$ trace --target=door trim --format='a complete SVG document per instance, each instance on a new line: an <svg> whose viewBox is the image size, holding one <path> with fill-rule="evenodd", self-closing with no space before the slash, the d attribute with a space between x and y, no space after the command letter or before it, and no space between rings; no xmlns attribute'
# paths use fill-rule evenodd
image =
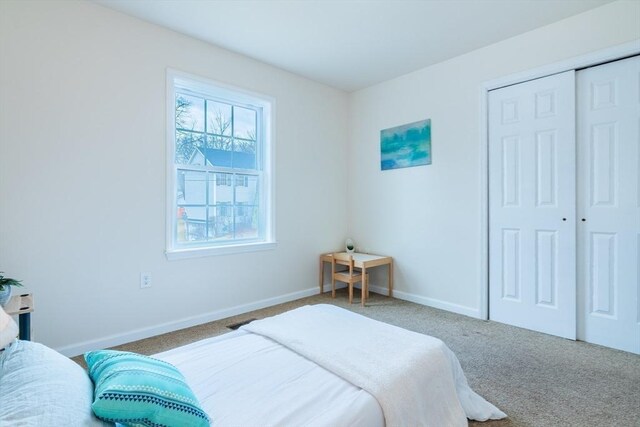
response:
<svg viewBox="0 0 640 427"><path fill-rule="evenodd" d="M640 38L626 43L572 58L563 61L491 80L484 82L479 89L480 131L480 182L481 186L480 203L480 273L481 273L479 318L485 320L489 319L489 240L488 165L488 92L495 89L571 70L576 70L609 62L640 54Z"/></svg>

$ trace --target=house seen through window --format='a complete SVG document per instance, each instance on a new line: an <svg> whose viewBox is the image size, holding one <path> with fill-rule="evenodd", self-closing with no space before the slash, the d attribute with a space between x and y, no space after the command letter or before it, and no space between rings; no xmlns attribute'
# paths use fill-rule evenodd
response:
<svg viewBox="0 0 640 427"><path fill-rule="evenodd" d="M252 243L268 242L272 238L269 223L269 211L270 183L266 161L269 139L266 131L270 114L270 104L262 99L252 97L240 92L180 76L168 79L172 89L172 121L169 151L173 153L174 186L171 228L172 244L169 249L213 247Z"/></svg>

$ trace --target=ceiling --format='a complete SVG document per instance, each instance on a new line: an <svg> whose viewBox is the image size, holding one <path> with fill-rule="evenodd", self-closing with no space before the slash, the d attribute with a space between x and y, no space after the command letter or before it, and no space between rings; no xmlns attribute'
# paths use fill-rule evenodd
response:
<svg viewBox="0 0 640 427"><path fill-rule="evenodd" d="M425 67L608 3L612 0L326 0L91 0L102 5L253 58L302 76L347 91L354 91Z"/></svg>

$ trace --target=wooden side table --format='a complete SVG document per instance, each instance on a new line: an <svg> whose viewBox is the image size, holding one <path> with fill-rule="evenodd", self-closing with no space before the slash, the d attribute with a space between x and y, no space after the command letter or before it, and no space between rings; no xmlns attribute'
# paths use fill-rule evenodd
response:
<svg viewBox="0 0 640 427"><path fill-rule="evenodd" d="M31 337L31 314L34 310L33 298L33 294L20 294L12 296L5 306L4 311L10 315L18 315L19 319L19 339L30 341Z"/></svg>
<svg viewBox="0 0 640 427"><path fill-rule="evenodd" d="M361 269L363 276L365 276L368 268L385 265L388 265L388 296L393 298L393 258L389 256L384 256L359 253L355 252L351 254L353 256L354 266ZM320 270L319 275L319 286L320 294L322 294L324 290L324 263L332 263L332 253L320 254L319 261ZM362 305L365 305L364 292L368 287L368 283L366 286L363 286L363 292Z"/></svg>

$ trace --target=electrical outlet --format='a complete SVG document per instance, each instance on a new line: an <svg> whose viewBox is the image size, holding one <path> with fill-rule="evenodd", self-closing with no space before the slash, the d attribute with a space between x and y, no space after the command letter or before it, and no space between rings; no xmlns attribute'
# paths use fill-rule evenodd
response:
<svg viewBox="0 0 640 427"><path fill-rule="evenodd" d="M151 287L151 281L152 277L150 272L141 272L140 275L140 288L147 288Z"/></svg>

